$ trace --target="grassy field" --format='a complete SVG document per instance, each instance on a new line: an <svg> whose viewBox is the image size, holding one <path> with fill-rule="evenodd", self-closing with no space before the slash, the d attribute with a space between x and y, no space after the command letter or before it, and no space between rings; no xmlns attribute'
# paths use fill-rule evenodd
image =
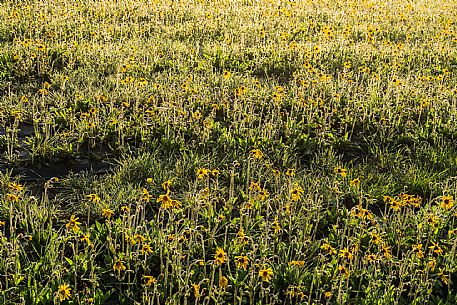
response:
<svg viewBox="0 0 457 305"><path fill-rule="evenodd" d="M436 0L392 1L371 0L349 1L199 0L194 1L154 0L19 1L2 0L0 10L0 304L388 304L457 304L457 209L454 201L457 191L457 1Z"/></svg>

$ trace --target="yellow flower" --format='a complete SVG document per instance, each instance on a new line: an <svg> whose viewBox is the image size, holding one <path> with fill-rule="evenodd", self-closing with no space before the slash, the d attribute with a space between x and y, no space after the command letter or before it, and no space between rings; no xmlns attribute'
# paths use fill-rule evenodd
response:
<svg viewBox="0 0 457 305"><path fill-rule="evenodd" d="M453 199L451 196L445 196L441 197L441 202L440 206L444 209L448 209L447 210L452 208L454 204L454 200Z"/></svg>
<svg viewBox="0 0 457 305"><path fill-rule="evenodd" d="M56 294L60 301L61 302L70 299L71 293L71 289L68 284L64 283L64 284L58 286L58 290L57 290Z"/></svg>
<svg viewBox="0 0 457 305"><path fill-rule="evenodd" d="M412 245L413 251L416 255L419 258L423 258L424 256L424 252L422 250L422 244L418 243L420 244Z"/></svg>
<svg viewBox="0 0 457 305"><path fill-rule="evenodd" d="M206 177L208 177L209 173L209 170L207 169L202 168L198 168L197 171L197 178L200 180Z"/></svg>
<svg viewBox="0 0 457 305"><path fill-rule="evenodd" d="M255 191L260 191L261 189L260 185L259 184L259 183L252 181L251 182L249 188L250 190Z"/></svg>
<svg viewBox="0 0 457 305"><path fill-rule="evenodd" d="M304 293L301 291L302 287L300 286L290 285L287 287L286 294L288 295L292 298L301 297L299 298L303 300L304 296Z"/></svg>
<svg viewBox="0 0 457 305"><path fill-rule="evenodd" d="M273 225L274 229L274 233L277 234L281 232L282 230L282 229L278 220L278 217L275 217Z"/></svg>
<svg viewBox="0 0 457 305"><path fill-rule="evenodd" d="M348 248L343 248L340 252L339 256L345 258L349 260L352 260L354 257L352 253L350 252Z"/></svg>
<svg viewBox="0 0 457 305"><path fill-rule="evenodd" d="M13 190L16 191L22 191L24 189L23 185L19 184L15 182L11 182L13 183L9 183L8 187Z"/></svg>
<svg viewBox="0 0 457 305"><path fill-rule="evenodd" d="M328 254L333 255L337 253L335 249L336 248L333 248L330 244L326 243L325 243L320 246L321 249L328 252Z"/></svg>
<svg viewBox="0 0 457 305"><path fill-rule="evenodd" d="M390 203L391 203L391 207L394 211L398 211L400 210L402 206L404 206L403 202L393 199Z"/></svg>
<svg viewBox="0 0 457 305"><path fill-rule="evenodd" d="M75 233L79 231L80 229L78 225L82 224L79 222L78 221L79 218L75 217L75 215L71 215L69 222L66 225L67 230L73 230Z"/></svg>
<svg viewBox="0 0 457 305"><path fill-rule="evenodd" d="M386 257L388 259L392 258L391 249L391 247L389 246L382 245L381 248L382 246L382 250L384 257Z"/></svg>
<svg viewBox="0 0 457 305"><path fill-rule="evenodd" d="M173 199L171 202L171 207L175 209L179 209L181 206L181 202L178 200Z"/></svg>
<svg viewBox="0 0 457 305"><path fill-rule="evenodd" d="M358 187L360 184L360 180L361 179L357 178L350 181L350 186L354 187Z"/></svg>
<svg viewBox="0 0 457 305"><path fill-rule="evenodd" d="M239 97L243 95L246 94L247 90L248 89L244 86L241 86L235 89L235 94L238 98Z"/></svg>
<svg viewBox="0 0 457 305"><path fill-rule="evenodd" d="M167 209L173 206L173 201L170 197L169 195L169 191L168 190L166 194L159 195L159 196L156 201L157 203L161 203L161 205L163 209Z"/></svg>
<svg viewBox="0 0 457 305"><path fill-rule="evenodd" d="M295 171L294 169L290 169L290 168L286 170L285 175L291 177L295 176Z"/></svg>
<svg viewBox="0 0 457 305"><path fill-rule="evenodd" d="M142 193L142 199L147 203L149 203L151 198L152 198L152 194L151 196L149 192L146 188L143 188Z"/></svg>
<svg viewBox="0 0 457 305"><path fill-rule="evenodd" d="M439 272L438 274L442 282L446 285L450 284L449 283L449 275L446 275L444 274L445 270L444 268L439 268Z"/></svg>
<svg viewBox="0 0 457 305"><path fill-rule="evenodd" d="M29 100L27 96L23 95L22 95L20 99L21 102L27 104L25 103L29 103Z"/></svg>
<svg viewBox="0 0 457 305"><path fill-rule="evenodd" d="M299 201L304 192L303 188L297 184L294 184L294 185L291 191L291 200L294 201Z"/></svg>
<svg viewBox="0 0 457 305"><path fill-rule="evenodd" d="M264 201L269 197L269 192L265 189L261 189L258 193L256 197L257 200Z"/></svg>
<svg viewBox="0 0 457 305"><path fill-rule="evenodd" d="M434 215L432 214L430 214L427 219L427 223L433 227L437 224L439 219Z"/></svg>
<svg viewBox="0 0 457 305"><path fill-rule="evenodd" d="M125 235L125 241L129 242L132 246L136 244L138 242L136 242L135 238L132 237L127 234L129 233L124 233Z"/></svg>
<svg viewBox="0 0 457 305"><path fill-rule="evenodd" d="M341 177L345 178L347 175L347 170L341 167L336 167L334 171L336 172L334 173L341 175Z"/></svg>
<svg viewBox="0 0 457 305"><path fill-rule="evenodd" d="M360 204L351 209L350 214L361 218L362 219L372 219L373 217L373 216L369 210L362 208L362 206Z"/></svg>
<svg viewBox="0 0 457 305"><path fill-rule="evenodd" d="M195 111L192 115L192 117L196 120L197 120L201 119L202 115L200 111L196 110L198 111Z"/></svg>
<svg viewBox="0 0 457 305"><path fill-rule="evenodd" d="M143 86L147 85L148 81L144 78L139 78L137 82L137 85L140 87L145 87Z"/></svg>
<svg viewBox="0 0 457 305"><path fill-rule="evenodd" d="M246 256L237 256L235 262L237 268L242 269L246 271L247 270L247 266L249 262L249 258Z"/></svg>
<svg viewBox="0 0 457 305"><path fill-rule="evenodd" d="M377 255L372 253L368 253L365 257L363 262L366 264L369 263L371 263L377 260L378 258L378 256Z"/></svg>
<svg viewBox="0 0 457 305"><path fill-rule="evenodd" d="M143 277L146 281L145 285L149 287L153 285L157 282L157 279L153 276L147 275L143 275Z"/></svg>
<svg viewBox="0 0 457 305"><path fill-rule="evenodd" d="M153 185L153 178L147 178L146 181L146 183L151 185L152 183Z"/></svg>
<svg viewBox="0 0 457 305"><path fill-rule="evenodd" d="M263 157L263 154L261 150L257 149L252 149L250 153L252 158L259 160L260 159Z"/></svg>
<svg viewBox="0 0 457 305"><path fill-rule="evenodd" d="M243 228L240 228L239 231L238 230L236 237L237 235L237 242L242 245L243 245L247 244L248 240L248 239L245 234Z"/></svg>
<svg viewBox="0 0 457 305"><path fill-rule="evenodd" d="M171 180L167 180L163 182L161 186L162 186L162 187L165 191L169 191L170 188L172 184L172 181Z"/></svg>
<svg viewBox="0 0 457 305"><path fill-rule="evenodd" d="M227 289L226 288L228 285L228 280L225 276L221 276L219 279L219 287L223 289Z"/></svg>
<svg viewBox="0 0 457 305"><path fill-rule="evenodd" d="M134 80L134 78L129 76L130 77L127 77L122 80L121 79L121 84L125 84L132 83Z"/></svg>
<svg viewBox="0 0 457 305"><path fill-rule="evenodd" d="M143 243L145 241L145 237L140 234L135 234L133 237L137 243Z"/></svg>
<svg viewBox="0 0 457 305"><path fill-rule="evenodd" d="M153 251L149 244L143 244L142 249L141 247L141 252L143 255L152 253Z"/></svg>
<svg viewBox="0 0 457 305"><path fill-rule="evenodd" d="M114 211L108 208L104 208L106 209L102 209L102 217L107 218L105 219L109 219L114 215Z"/></svg>
<svg viewBox="0 0 457 305"><path fill-rule="evenodd" d="M298 261L292 260L294 261L290 261L289 264L291 266L304 266L305 262L306 261Z"/></svg>
<svg viewBox="0 0 457 305"><path fill-rule="evenodd" d="M224 250L221 248L217 248L216 251L215 256L214 254L215 261L217 265L221 265L225 263L227 260L226 254Z"/></svg>
<svg viewBox="0 0 457 305"><path fill-rule="evenodd" d="M87 197L89 200L90 201L94 203L99 203L101 200L99 196L95 194L91 194L87 195Z"/></svg>
<svg viewBox="0 0 457 305"><path fill-rule="evenodd" d="M260 270L258 274L262 279L262 281L267 282L268 282L272 279L273 275L273 271L270 267L265 269L265 268Z"/></svg>
<svg viewBox="0 0 457 305"><path fill-rule="evenodd" d="M200 285L198 284L192 284L194 291L194 297L197 299L199 299L201 295L200 292Z"/></svg>
<svg viewBox="0 0 457 305"><path fill-rule="evenodd" d="M438 241L437 243L431 242L432 244L432 246L427 247L432 250L430 251L434 251L432 252L438 255L443 254L444 251L443 251L441 247L440 248Z"/></svg>
<svg viewBox="0 0 457 305"><path fill-rule="evenodd" d="M93 246L92 242L90 240L90 235L88 234L82 234L80 240L81 241L85 241L89 246Z"/></svg>
<svg viewBox="0 0 457 305"><path fill-rule="evenodd" d="M42 88L38 90L37 93L44 96L45 95L46 95L50 92L44 88Z"/></svg>
<svg viewBox="0 0 457 305"><path fill-rule="evenodd" d="M231 74L231 72L226 70L225 71L224 69L223 74L224 79L226 79L230 78Z"/></svg>
<svg viewBox="0 0 457 305"><path fill-rule="evenodd" d="M342 273L347 277L349 277L350 273L347 268L346 269L343 265L339 265L338 268L338 270Z"/></svg>
<svg viewBox="0 0 457 305"><path fill-rule="evenodd" d="M217 169L213 169L211 172L211 173L214 177L218 177L220 175L220 171Z"/></svg>
<svg viewBox="0 0 457 305"><path fill-rule="evenodd" d="M382 239L380 235L376 232L371 232L370 234L371 238L371 242L375 243L376 244L380 244L382 241Z"/></svg>
<svg viewBox="0 0 457 305"><path fill-rule="evenodd" d="M126 270L126 267L121 259L120 258L116 260L113 266L113 270L119 272Z"/></svg>
<svg viewBox="0 0 457 305"><path fill-rule="evenodd" d="M6 194L6 199L9 201L14 202L18 202L19 200L19 196L18 196L14 194Z"/></svg>
<svg viewBox="0 0 457 305"><path fill-rule="evenodd" d="M433 258L429 260L427 264L431 271L434 271L436 267L436 265L437 263L435 258Z"/></svg>

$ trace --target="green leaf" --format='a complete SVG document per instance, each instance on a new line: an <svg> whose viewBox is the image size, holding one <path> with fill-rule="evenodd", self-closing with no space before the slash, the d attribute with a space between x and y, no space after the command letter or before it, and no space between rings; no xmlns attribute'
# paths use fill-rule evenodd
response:
<svg viewBox="0 0 457 305"><path fill-rule="evenodd" d="M65 257L64 256L65 259L72 268L74 265L74 264L73 260L69 259L71 258Z"/></svg>

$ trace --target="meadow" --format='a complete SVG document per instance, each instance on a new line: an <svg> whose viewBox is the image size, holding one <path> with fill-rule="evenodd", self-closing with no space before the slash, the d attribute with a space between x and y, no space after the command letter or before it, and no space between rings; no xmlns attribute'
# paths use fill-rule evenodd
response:
<svg viewBox="0 0 457 305"><path fill-rule="evenodd" d="M309 0L305 1L251 0L77 0L1 0L0 9L0 304L204 304L457 304L457 207L457 1Z"/></svg>

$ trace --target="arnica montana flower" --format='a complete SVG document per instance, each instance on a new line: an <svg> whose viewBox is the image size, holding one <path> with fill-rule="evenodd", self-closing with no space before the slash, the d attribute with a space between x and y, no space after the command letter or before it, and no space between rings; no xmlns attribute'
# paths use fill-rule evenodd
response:
<svg viewBox="0 0 457 305"><path fill-rule="evenodd" d="M454 201L452 197L450 196L445 196L441 197L441 202L440 206L444 209L446 209L448 210L452 208L454 204Z"/></svg>
<svg viewBox="0 0 457 305"><path fill-rule="evenodd" d="M78 222L79 218L74 215L71 215L69 222L66 225L67 230L71 230L76 233L77 232L80 230L79 225L82 223Z"/></svg>
<svg viewBox="0 0 457 305"><path fill-rule="evenodd" d="M13 190L16 191L22 191L24 189L23 185L20 184L15 182L11 182L13 183L9 183L8 187Z"/></svg>
<svg viewBox="0 0 457 305"><path fill-rule="evenodd" d="M93 247L93 244L90 239L90 235L88 233L86 234L82 234L80 238L80 241L85 242L90 246Z"/></svg>
<svg viewBox="0 0 457 305"><path fill-rule="evenodd" d="M96 194L91 194L87 195L87 197L89 200L90 201L94 203L99 203L101 201L100 197Z"/></svg>
<svg viewBox="0 0 457 305"><path fill-rule="evenodd" d="M148 275L143 275L143 277L146 281L145 285L149 287L154 285L157 281L157 280L154 276Z"/></svg>
<svg viewBox="0 0 457 305"><path fill-rule="evenodd" d="M172 181L171 180L167 180L165 181L161 184L162 188L166 191L169 191L172 184Z"/></svg>
<svg viewBox="0 0 457 305"><path fill-rule="evenodd" d="M337 253L335 248L330 245L331 244L325 243L321 245L320 248L321 249L327 252L328 254L333 255Z"/></svg>
<svg viewBox="0 0 457 305"><path fill-rule="evenodd" d="M268 268L264 268L260 270L259 271L259 277L261 277L262 281L267 282L268 282L272 279L273 275L273 271L270 267Z"/></svg>
<svg viewBox="0 0 457 305"><path fill-rule="evenodd" d="M204 168L198 168L196 172L197 178L197 179L201 180L206 177L208 177L209 173L209 170Z"/></svg>
<svg viewBox="0 0 457 305"><path fill-rule="evenodd" d="M223 264L227 261L227 257L225 251L221 248L217 248L216 252L214 256L216 264L218 265L222 265Z"/></svg>
<svg viewBox="0 0 457 305"><path fill-rule="evenodd" d="M141 250L141 254L143 254L143 255L152 253L153 251L149 244L143 244Z"/></svg>
<svg viewBox="0 0 457 305"><path fill-rule="evenodd" d="M247 267L249 262L249 258L246 256L237 256L235 259L235 263L237 268L240 269L247 270Z"/></svg>
<svg viewBox="0 0 457 305"><path fill-rule="evenodd" d="M424 258L424 253L422 249L422 244L420 243L418 244L412 245L413 252L416 254L417 258L422 259L420 258Z"/></svg>
<svg viewBox="0 0 457 305"><path fill-rule="evenodd" d="M348 260L352 260L354 257L354 255L350 252L348 248L344 248L338 252L340 252L340 257L345 258Z"/></svg>
<svg viewBox="0 0 457 305"><path fill-rule="evenodd" d="M257 160L262 158L263 156L263 154L261 150L259 149L254 149L252 150L251 150L250 154L252 158L257 159Z"/></svg>
<svg viewBox="0 0 457 305"><path fill-rule="evenodd" d="M114 211L108 208L104 208L106 209L102 209L102 217L107 218L105 219L109 219L114 215Z"/></svg>
<svg viewBox="0 0 457 305"><path fill-rule="evenodd" d="M336 167L335 169L335 173L340 175L341 177L345 178L347 175L347 170L341 167Z"/></svg>
<svg viewBox="0 0 457 305"><path fill-rule="evenodd" d="M113 270L118 272L120 273L122 271L126 270L126 267L123 262L120 258L116 260L113 265Z"/></svg>
<svg viewBox="0 0 457 305"><path fill-rule="evenodd" d="M294 201L299 201L304 193L304 191L302 187L296 184L294 184L293 188L291 190L291 200Z"/></svg>
<svg viewBox="0 0 457 305"><path fill-rule="evenodd" d="M197 300L198 299L201 297L200 290L200 285L198 284L192 284L194 291L194 296Z"/></svg>
<svg viewBox="0 0 457 305"><path fill-rule="evenodd" d="M147 202L148 203L149 203L151 198L152 198L152 196L146 188L143 188L142 193L142 197L143 201Z"/></svg>
<svg viewBox="0 0 457 305"><path fill-rule="evenodd" d="M6 200L13 202L18 202L20 198L20 197L14 194L6 194Z"/></svg>
<svg viewBox="0 0 457 305"><path fill-rule="evenodd" d="M227 277L223 276L222 275L219 279L219 287L223 289L226 289L228 285L228 281Z"/></svg>
<svg viewBox="0 0 457 305"><path fill-rule="evenodd" d="M59 298L60 302L70 299L71 295L71 289L68 284L64 283L64 284L58 286L58 289L56 293L56 296Z"/></svg>

